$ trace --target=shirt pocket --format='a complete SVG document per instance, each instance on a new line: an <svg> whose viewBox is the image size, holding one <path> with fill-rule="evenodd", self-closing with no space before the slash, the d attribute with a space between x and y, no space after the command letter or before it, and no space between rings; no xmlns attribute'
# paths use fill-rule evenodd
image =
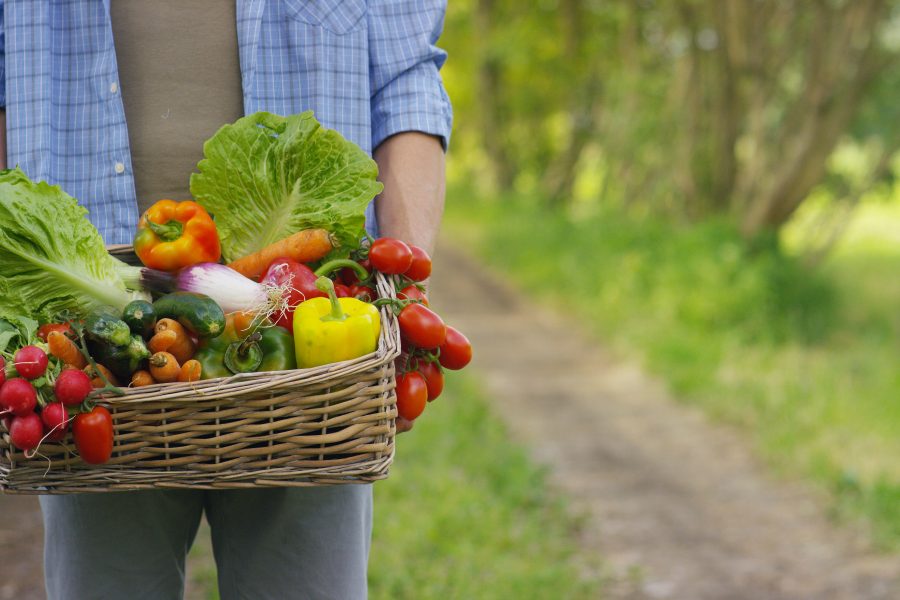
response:
<svg viewBox="0 0 900 600"><path fill-rule="evenodd" d="M321 27L335 34L342 35L361 29L365 24L366 4L365 0L285 0L287 13L292 18L307 24Z"/></svg>

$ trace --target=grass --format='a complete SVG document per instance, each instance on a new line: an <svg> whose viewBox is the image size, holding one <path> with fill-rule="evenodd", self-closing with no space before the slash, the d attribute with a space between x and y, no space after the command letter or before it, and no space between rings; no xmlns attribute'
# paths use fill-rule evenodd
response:
<svg viewBox="0 0 900 600"><path fill-rule="evenodd" d="M709 414L752 431L761 451L779 472L808 476L833 491L835 513L845 518L863 517L871 525L875 540L885 547L900 548L900 373L900 278L900 246L879 245L876 253L865 243L843 246L820 271L810 272L771 243L747 250L729 225L720 221L688 226L613 212L572 217L543 210L529 198L475 199L469 194L457 194L448 200L448 229L492 265L545 302L580 315L596 334L624 355L635 357L667 381L676 396L703 407ZM847 240L866 239L859 231L850 231Z"/></svg>
<svg viewBox="0 0 900 600"><path fill-rule="evenodd" d="M369 595L374 600L421 600L453 598L497 599L598 598L601 587L598 557L579 555L575 540L580 520L568 511L562 498L548 488L544 471L530 463L524 450L511 442L498 416L492 412L477 382L462 372L450 374L442 397L430 405L411 432L398 437L398 451L389 479L375 484L375 521L369 569ZM218 597L207 529L204 525L191 553L189 571L191 599L214 600Z"/></svg>

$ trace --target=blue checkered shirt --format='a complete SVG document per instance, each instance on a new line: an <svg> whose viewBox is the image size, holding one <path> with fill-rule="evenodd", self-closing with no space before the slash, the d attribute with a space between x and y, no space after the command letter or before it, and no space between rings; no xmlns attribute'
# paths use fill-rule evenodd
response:
<svg viewBox="0 0 900 600"><path fill-rule="evenodd" d="M404 131L420 131L441 137L446 147L451 125L451 107L438 72L447 55L435 45L443 25L445 2L438 0L236 0L237 28L245 114L263 110L285 115L312 109L321 123L336 130L369 152L389 136ZM118 73L107 0L0 0L0 80L0 105L6 107L9 166L19 165L31 178L55 182L89 209L90 217L108 243L130 243L138 218L136 197L123 104L118 89ZM370 205L369 222L374 224L374 210Z"/></svg>

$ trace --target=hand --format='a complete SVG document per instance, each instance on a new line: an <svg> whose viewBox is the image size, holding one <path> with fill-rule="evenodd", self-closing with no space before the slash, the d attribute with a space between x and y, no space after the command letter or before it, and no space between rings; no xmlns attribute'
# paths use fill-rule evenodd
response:
<svg viewBox="0 0 900 600"><path fill-rule="evenodd" d="M413 428L414 422L398 416L396 422L396 430L397 434L400 434L409 431Z"/></svg>

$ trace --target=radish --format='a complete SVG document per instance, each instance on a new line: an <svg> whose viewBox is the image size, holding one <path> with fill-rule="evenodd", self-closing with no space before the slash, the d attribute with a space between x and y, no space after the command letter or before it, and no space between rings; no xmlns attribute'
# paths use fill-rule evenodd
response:
<svg viewBox="0 0 900 600"><path fill-rule="evenodd" d="M15 367L18 374L30 380L36 379L42 376L46 371L48 364L48 358L46 353L36 346L30 345L22 348L15 353L14 360Z"/></svg>
<svg viewBox="0 0 900 600"><path fill-rule="evenodd" d="M65 406L62 402L57 402L46 405L41 412L41 419L45 427L48 439L54 441L60 441L65 437L68 426L68 415Z"/></svg>
<svg viewBox="0 0 900 600"><path fill-rule="evenodd" d="M9 412L16 416L24 416L34 411L37 401L37 395L35 389L29 381L21 378L16 378L6 381L0 388L0 408Z"/></svg>
<svg viewBox="0 0 900 600"><path fill-rule="evenodd" d="M0 387L6 380L6 371L5 373L6 362L4 357L0 355Z"/></svg>
<svg viewBox="0 0 900 600"><path fill-rule="evenodd" d="M10 439L13 445L24 451L30 451L36 449L39 445L42 439L43 433L43 424L41 419L36 413L32 412L23 416L16 416L12 421L10 428Z"/></svg>
<svg viewBox="0 0 900 600"><path fill-rule="evenodd" d="M90 378L87 374L80 370L76 369L65 369L58 375L54 388L54 392L57 400L67 406L73 406L81 404L91 391L93 389Z"/></svg>

